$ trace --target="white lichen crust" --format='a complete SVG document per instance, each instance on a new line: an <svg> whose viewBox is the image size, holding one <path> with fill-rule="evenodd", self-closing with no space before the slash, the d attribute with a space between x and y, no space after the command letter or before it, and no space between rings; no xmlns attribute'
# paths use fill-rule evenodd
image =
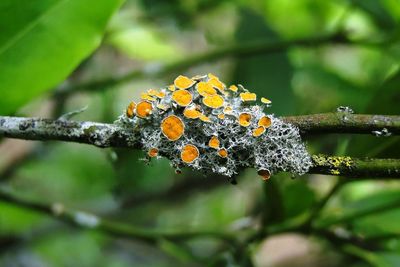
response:
<svg viewBox="0 0 400 267"><path fill-rule="evenodd" d="M303 174L307 172L312 165L312 161L302 141L297 127L284 122L270 114L265 114L263 110L270 105L270 101L263 98L262 104L256 104L255 95L251 93L240 85L228 88L213 75L209 74L204 76L197 76L190 79L181 75L175 80L175 84L157 91L153 90L148 94L141 95L153 106L146 117L134 116L139 110L134 110L134 104L130 105L131 112L127 112L120 117L119 123L130 126L134 125L137 130L137 138L146 152L156 148L159 156L164 156L171 160L172 165L176 168L187 166L200 171L232 176L245 167L253 167L260 171L266 171L270 174L282 171ZM172 115L177 116L184 125L183 134L176 140L170 140L162 127L162 121ZM181 90L187 90L192 96L191 103L185 106L179 105L183 99L174 99L173 94L185 81L189 87ZM188 163L182 155L182 149L187 145L193 145L197 148L199 153L195 155L196 159ZM210 92L200 95L197 84L201 82L212 85L216 93ZM185 108L193 110L200 118L190 118L184 113ZM215 100L211 101L212 104L205 105L204 97L214 96ZM210 146L211 137L217 137L217 147ZM265 119L269 124L260 127L260 118ZM173 129L173 134L180 130L179 125ZM248 120L242 121L241 113L245 115ZM260 128L259 134L255 134L256 128ZM223 100L222 104L219 98L215 95L221 96ZM153 95L158 92L159 97Z"/></svg>

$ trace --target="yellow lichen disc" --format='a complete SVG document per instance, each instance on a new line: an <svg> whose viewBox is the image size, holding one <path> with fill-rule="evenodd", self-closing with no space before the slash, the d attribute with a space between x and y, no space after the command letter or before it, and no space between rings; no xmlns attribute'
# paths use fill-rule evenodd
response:
<svg viewBox="0 0 400 267"><path fill-rule="evenodd" d="M206 82L198 82L200 83L196 84L196 89L198 93L202 96L209 96L216 95L217 93L217 92L210 83Z"/></svg>
<svg viewBox="0 0 400 267"><path fill-rule="evenodd" d="M156 157L158 154L158 149L156 148L151 148L150 150L149 148L148 155L150 157Z"/></svg>
<svg viewBox="0 0 400 267"><path fill-rule="evenodd" d="M176 90L175 86L173 85L169 85L167 88L168 90L172 92Z"/></svg>
<svg viewBox="0 0 400 267"><path fill-rule="evenodd" d="M212 86L216 88L222 92L224 91L225 85L220 81L218 81L220 80L216 78L212 78L208 80L208 83L212 85Z"/></svg>
<svg viewBox="0 0 400 267"><path fill-rule="evenodd" d="M163 110L163 111L167 111L170 107L170 106L165 104L159 103L158 105L157 103L157 108Z"/></svg>
<svg viewBox="0 0 400 267"><path fill-rule="evenodd" d="M218 114L217 117L222 120L225 119L225 114L221 113L222 114Z"/></svg>
<svg viewBox="0 0 400 267"><path fill-rule="evenodd" d="M209 140L209 144L208 142L209 147L216 149L218 149L220 145L220 142L217 136L211 136L213 137Z"/></svg>
<svg viewBox="0 0 400 267"><path fill-rule="evenodd" d="M264 104L271 104L272 103L271 100L268 99L264 97L261 97L261 102Z"/></svg>
<svg viewBox="0 0 400 267"><path fill-rule="evenodd" d="M184 111L183 110L183 115L187 118L192 119L196 119L200 117L201 113L202 112L200 112L194 107L186 107Z"/></svg>
<svg viewBox="0 0 400 267"><path fill-rule="evenodd" d="M260 175L265 182L267 180L270 179L271 175L270 171L267 169L261 169L257 171L258 175Z"/></svg>
<svg viewBox="0 0 400 267"><path fill-rule="evenodd" d="M188 144L184 146L181 151L181 158L183 162L187 163L191 163L196 160L199 156L199 151L197 147L191 144Z"/></svg>
<svg viewBox="0 0 400 267"><path fill-rule="evenodd" d="M128 106L126 110L126 116L130 118L132 118L134 116L135 112L136 103L133 100Z"/></svg>
<svg viewBox="0 0 400 267"><path fill-rule="evenodd" d="M136 115L141 118L145 118L151 114L153 108L151 103L147 101L142 101L138 103L136 107Z"/></svg>
<svg viewBox="0 0 400 267"><path fill-rule="evenodd" d="M167 139L171 141L175 141L177 140L183 135L184 131L184 124L180 118L174 115L170 115L163 120L161 124L161 128L162 132Z"/></svg>
<svg viewBox="0 0 400 267"><path fill-rule="evenodd" d="M201 114L199 118L201 121L206 122L211 122L210 118L203 114Z"/></svg>
<svg viewBox="0 0 400 267"><path fill-rule="evenodd" d="M234 91L232 92L237 92L238 91L238 87L235 85L231 85L229 88L229 90Z"/></svg>
<svg viewBox="0 0 400 267"><path fill-rule="evenodd" d="M245 102L250 101L255 101L257 97L255 93L245 92L241 93L240 92L240 96L241 100Z"/></svg>
<svg viewBox="0 0 400 267"><path fill-rule="evenodd" d="M156 93L158 94L155 94L156 97L161 99L165 97L166 93L165 95L165 92L161 91L159 92Z"/></svg>
<svg viewBox="0 0 400 267"><path fill-rule="evenodd" d="M188 106L192 101L192 95L189 91L185 90L176 90L178 91L174 91L172 95L172 98L178 105L183 106Z"/></svg>
<svg viewBox="0 0 400 267"><path fill-rule="evenodd" d="M207 96L203 98L203 104L211 108L219 108L223 106L224 102L224 100L222 96L218 95L213 95L211 96Z"/></svg>
<svg viewBox="0 0 400 267"><path fill-rule="evenodd" d="M226 158L228 155L228 153L226 149L223 148L218 150L218 155L223 158Z"/></svg>
<svg viewBox="0 0 400 267"><path fill-rule="evenodd" d="M264 126L259 126L259 127L253 130L252 135L255 137L261 136L266 130Z"/></svg>
<svg viewBox="0 0 400 267"><path fill-rule="evenodd" d="M270 127L272 123L271 118L268 117L268 116L264 116L260 118L258 122L258 126L262 126L266 128L269 128Z"/></svg>
<svg viewBox="0 0 400 267"><path fill-rule="evenodd" d="M158 92L159 94L158 90L154 89L149 89L147 92L148 95L153 96L155 96Z"/></svg>
<svg viewBox="0 0 400 267"><path fill-rule="evenodd" d="M179 89L187 89L191 87L195 82L195 81L185 76L181 75L174 80L174 85Z"/></svg>
<svg viewBox="0 0 400 267"><path fill-rule="evenodd" d="M233 108L231 106L227 106L226 108L225 106L223 113L229 115L231 115L233 112Z"/></svg>
<svg viewBox="0 0 400 267"><path fill-rule="evenodd" d="M141 93L141 99L143 100L152 101L152 102L156 100L155 98L151 96L147 93Z"/></svg>
<svg viewBox="0 0 400 267"><path fill-rule="evenodd" d="M241 113L239 116L239 123L241 126L248 127L250 124L251 118L251 114L247 113Z"/></svg>

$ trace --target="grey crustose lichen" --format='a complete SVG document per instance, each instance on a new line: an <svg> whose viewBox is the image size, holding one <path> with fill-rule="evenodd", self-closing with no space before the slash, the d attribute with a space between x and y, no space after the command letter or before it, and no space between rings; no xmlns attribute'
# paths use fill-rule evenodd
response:
<svg viewBox="0 0 400 267"><path fill-rule="evenodd" d="M311 159L301 139L298 128L277 118L271 114L266 115L263 110L272 103L262 96L260 104L256 104L257 96L240 85L227 87L214 74L191 77L180 76L175 79L173 84L159 90L151 89L141 95L141 101L137 103L131 101L124 115L120 116L118 123L137 129L135 139L139 141L150 158L163 156L169 159L173 167L178 170L182 167L187 166L203 172L210 172L225 175L231 177L244 167L254 167L264 179L268 179L271 174L281 171L285 171L300 174L306 173L312 165Z"/></svg>

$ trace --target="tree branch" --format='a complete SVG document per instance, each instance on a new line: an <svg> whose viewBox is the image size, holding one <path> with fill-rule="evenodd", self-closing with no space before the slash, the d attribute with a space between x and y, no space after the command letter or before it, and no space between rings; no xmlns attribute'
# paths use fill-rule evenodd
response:
<svg viewBox="0 0 400 267"><path fill-rule="evenodd" d="M75 211L66 209L62 204L56 203L49 205L24 200L16 197L2 189L0 189L0 201L8 203L47 215L73 226L101 231L108 234L125 238L131 238L143 241L149 243L156 243L162 239L174 240L175 241L184 240L199 237L211 237L232 242L235 240L234 236L220 231L190 231L184 232L151 230L105 219L93 214L81 211Z"/></svg>
<svg viewBox="0 0 400 267"><path fill-rule="evenodd" d="M28 118L0 116L0 136L29 140L36 140L47 141L54 140L74 142L90 144L100 147L121 147L140 148L139 142L135 141L135 131L141 130L134 127L128 128L119 125L93 122L81 122L65 120L56 120L37 118ZM370 133L375 130L384 128L395 134L400 134L400 116L366 115L345 114L349 118L345 120L340 120L341 114L322 114L292 117L286 117L281 119L296 125L305 133L320 133L324 132L337 133ZM319 155L313 157L314 166L309 173L315 173L331 175L341 175L351 177L400 177L400 159L361 159L346 157L337 157L331 156Z"/></svg>
<svg viewBox="0 0 400 267"><path fill-rule="evenodd" d="M235 44L226 46L210 51L205 52L200 54L187 57L179 61L164 65L151 64L142 69L132 71L124 75L117 77L112 77L70 86L57 91L56 95L67 95L74 92L81 91L92 91L109 88L111 86L130 81L134 79L138 79L146 77L158 77L182 71L197 65L208 62L213 62L228 57L238 57L251 56L266 53L272 53L284 51L291 47L297 46L308 47L312 47L327 44L364 44L364 43L349 40L344 33L339 32L331 34L295 40L283 41L262 41L243 44Z"/></svg>
<svg viewBox="0 0 400 267"><path fill-rule="evenodd" d="M308 115L284 117L283 120L289 123L291 123L299 127L301 131L307 134L334 133L366 134L380 134L373 131L381 131L386 128L387 132L386 135L396 134L400 134L400 116L396 115L377 115L357 114L353 114L345 112L337 112L335 113L328 113ZM381 134L385 136L385 133Z"/></svg>

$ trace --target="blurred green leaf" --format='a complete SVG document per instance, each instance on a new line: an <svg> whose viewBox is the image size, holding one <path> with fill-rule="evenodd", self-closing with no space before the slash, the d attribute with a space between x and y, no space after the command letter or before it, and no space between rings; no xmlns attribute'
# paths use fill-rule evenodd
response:
<svg viewBox="0 0 400 267"><path fill-rule="evenodd" d="M0 82L1 86L0 113L7 114L15 112L17 108L64 80L79 63L86 57L100 44L103 31L110 17L124 0L90 0L86 1L76 0L55 0L35 1L25 0L21 1L9 0L3 0L0 4L0 23L1 27L0 48Z"/></svg>
<svg viewBox="0 0 400 267"><path fill-rule="evenodd" d="M388 11L382 3L384 1L378 0L352 0L351 2L356 6L361 9L363 10L371 16L377 26L381 29L392 29L392 28L396 27L396 22Z"/></svg>
<svg viewBox="0 0 400 267"><path fill-rule="evenodd" d="M356 201L345 203L341 208L334 211L330 210L328 215L321 218L317 221L317 225L323 227L341 223L350 223L353 225L359 221L364 219L377 218L386 212L396 211L395 217L400 219L400 198L398 190L391 190L371 194ZM373 226L373 233L382 233L389 229L382 222ZM392 224L397 224L398 220L394 220L385 223L390 224L392 230L400 233L400 227Z"/></svg>
<svg viewBox="0 0 400 267"><path fill-rule="evenodd" d="M284 194L283 202L284 202L285 217L288 218L294 217L303 213L308 210L312 207L316 200L316 196L314 192L307 185L304 180L297 180L287 184L283 190Z"/></svg>
<svg viewBox="0 0 400 267"><path fill-rule="evenodd" d="M234 84L242 84L251 91L257 93L260 97L264 96L272 100L273 105L269 112L275 112L280 115L284 115L293 114L295 110L295 100L291 85L291 81L293 73L293 69L287 57L286 53L274 53L243 58L237 60L234 72L233 81ZM272 40L277 39L277 36L266 24L263 18L252 11L248 9L242 9L240 15L240 22L237 28L236 37L238 43L247 41L266 40Z"/></svg>

